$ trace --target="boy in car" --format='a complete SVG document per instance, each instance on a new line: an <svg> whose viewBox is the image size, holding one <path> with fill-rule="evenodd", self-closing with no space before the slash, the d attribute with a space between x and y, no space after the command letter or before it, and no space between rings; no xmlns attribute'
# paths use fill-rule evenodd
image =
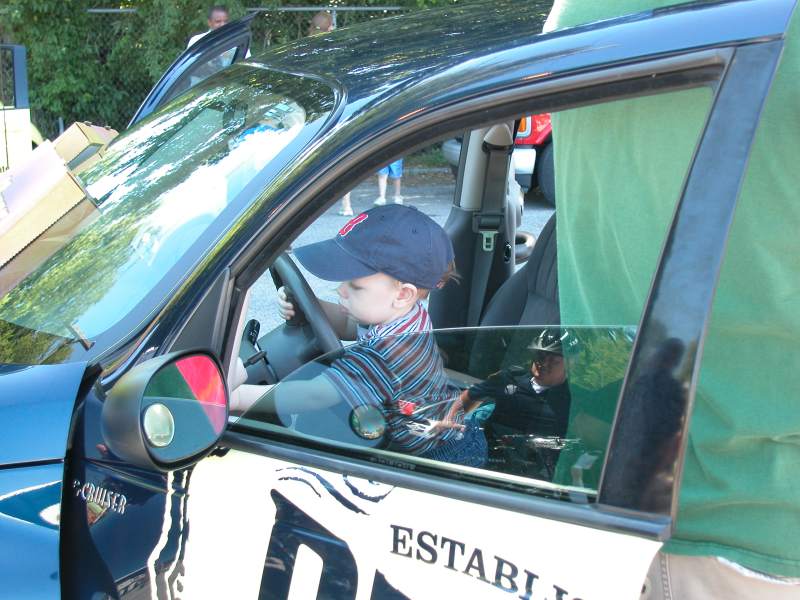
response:
<svg viewBox="0 0 800 600"><path fill-rule="evenodd" d="M338 288L339 305L322 301L323 309L341 339L356 339L359 343L351 346L322 373L310 380L283 382L275 388L275 412L280 415L302 413L346 402L353 411L352 424L371 412L373 421L377 411L389 449L425 456L453 441L460 443L447 445L449 461L467 464L481 453L472 451L469 445L473 438L453 429L440 429L434 425L446 415L458 396L457 391L449 388L441 357L431 332L431 320L422 302L431 289L441 287L454 277L454 256L451 242L444 230L434 221L413 207L391 204L374 208L351 219L334 238L294 249L294 254L301 264L314 275L328 281L342 281ZM294 308L282 287L279 291L279 311L284 319L294 316Z"/></svg>

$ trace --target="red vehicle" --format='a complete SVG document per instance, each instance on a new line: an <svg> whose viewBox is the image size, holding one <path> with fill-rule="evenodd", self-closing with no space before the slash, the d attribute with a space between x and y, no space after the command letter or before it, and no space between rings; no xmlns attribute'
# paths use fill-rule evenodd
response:
<svg viewBox="0 0 800 600"><path fill-rule="evenodd" d="M554 170L552 148L552 130L549 112L522 117L515 139L513 159L516 180L522 188L528 198L538 188L549 205L555 206ZM461 150L462 137L444 141L442 148L445 160L450 164L454 176L457 172Z"/></svg>
<svg viewBox="0 0 800 600"><path fill-rule="evenodd" d="M555 205L554 170L552 144L552 127L549 113L543 113L524 117L520 121L519 127L515 140L515 148L513 156L516 180L526 192L526 196L538 187L548 204Z"/></svg>

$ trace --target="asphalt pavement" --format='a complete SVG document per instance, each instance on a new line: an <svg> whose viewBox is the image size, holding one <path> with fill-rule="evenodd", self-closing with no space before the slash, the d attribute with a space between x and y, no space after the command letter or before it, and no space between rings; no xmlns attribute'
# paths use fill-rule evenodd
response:
<svg viewBox="0 0 800 600"><path fill-rule="evenodd" d="M455 186L455 180L448 169L411 169L407 168L402 179L402 191L404 203L418 208L443 226L453 201ZM276 309L276 291L269 274L265 273L255 284L251 296L248 318L255 318L260 322L262 335L282 323ZM293 246L300 246L333 237L351 217L339 215L340 204L338 202L322 215L294 241ZM554 210L542 200L534 197L534 201L525 201L521 229L537 236ZM376 178L372 178L356 186L351 193L351 200L355 214L371 208L378 195ZM336 302L337 298L336 291L337 283L323 281L302 270L310 285L320 299ZM391 202L392 185L390 180L389 192Z"/></svg>

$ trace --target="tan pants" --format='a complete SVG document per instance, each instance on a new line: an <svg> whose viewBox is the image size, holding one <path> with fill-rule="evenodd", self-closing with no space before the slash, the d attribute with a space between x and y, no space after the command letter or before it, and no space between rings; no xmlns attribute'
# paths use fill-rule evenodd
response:
<svg viewBox="0 0 800 600"><path fill-rule="evenodd" d="M800 600L800 581L785 582L749 574L713 557L703 556L685 556L658 552L651 566L641 596L642 600Z"/></svg>

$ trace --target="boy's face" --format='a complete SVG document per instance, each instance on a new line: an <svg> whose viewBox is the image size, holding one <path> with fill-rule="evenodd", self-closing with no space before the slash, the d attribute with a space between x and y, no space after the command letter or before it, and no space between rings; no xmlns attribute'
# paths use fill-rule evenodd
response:
<svg viewBox="0 0 800 600"><path fill-rule="evenodd" d="M389 322L405 314L416 299L416 288L409 284L401 284L395 279L382 273L375 274L341 283L337 289L340 299L340 305L348 315L363 325L375 325Z"/></svg>
<svg viewBox="0 0 800 600"><path fill-rule="evenodd" d="M547 352L540 352L531 365L530 371L534 381L539 385L547 387L552 387L560 385L566 380L567 374L564 358L558 354Z"/></svg>

